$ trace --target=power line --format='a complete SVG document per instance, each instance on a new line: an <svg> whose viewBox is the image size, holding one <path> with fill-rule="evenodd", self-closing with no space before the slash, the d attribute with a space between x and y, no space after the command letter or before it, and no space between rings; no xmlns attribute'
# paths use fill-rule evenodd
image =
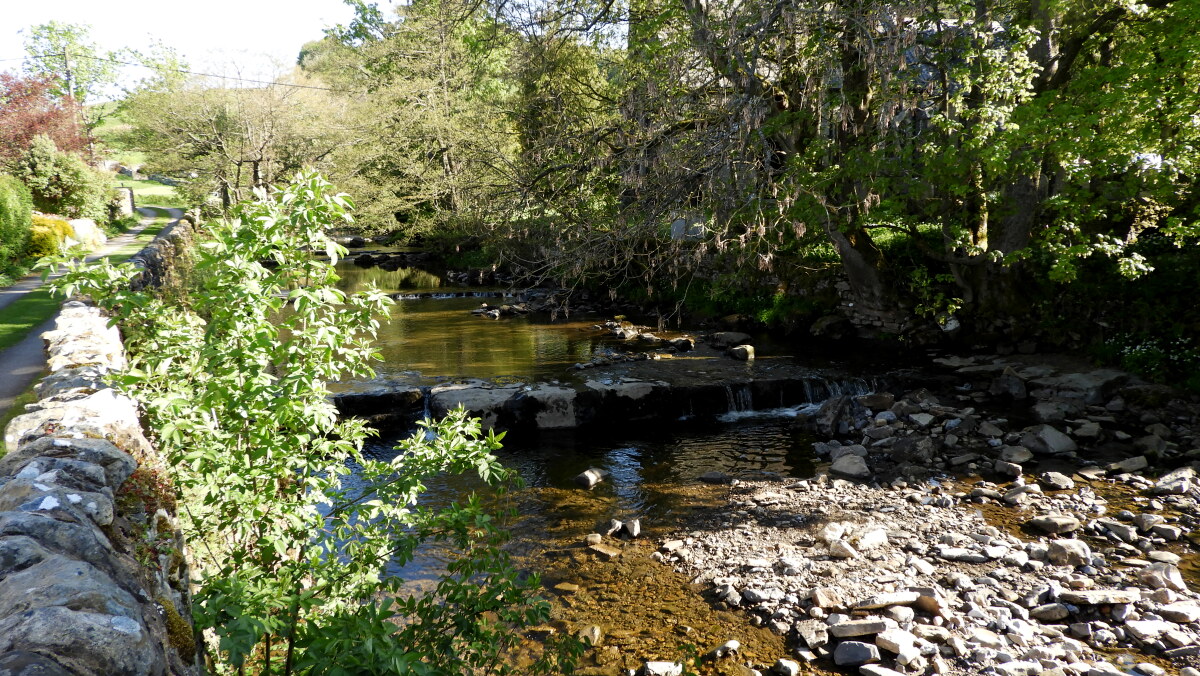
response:
<svg viewBox="0 0 1200 676"><path fill-rule="evenodd" d="M161 70L183 74L258 84L305 89L309 89L334 92L341 91L332 88L261 80L206 73L173 68L158 68ZM78 54L70 54L74 58L84 58L124 65L147 68L152 68L141 63L131 62L90 55ZM32 55L20 57L0 59L0 62L17 61L28 59L44 59L60 57L65 58L66 53L51 53L53 54Z"/></svg>

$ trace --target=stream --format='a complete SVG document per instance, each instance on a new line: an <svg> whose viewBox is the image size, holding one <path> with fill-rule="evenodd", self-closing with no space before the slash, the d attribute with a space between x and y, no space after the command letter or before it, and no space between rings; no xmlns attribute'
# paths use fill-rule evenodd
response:
<svg viewBox="0 0 1200 676"><path fill-rule="evenodd" d="M750 623L744 614L715 610L681 574L650 559L659 541L686 521L690 514L722 503L729 487L705 483L698 478L713 471L744 479L813 476L812 435L795 430L791 420L805 405L756 411L745 390L727 389L728 413L693 420L624 424L620 421L587 430L527 431L507 437L499 459L522 477L526 487L512 496L518 516L508 525L514 537L508 547L521 567L539 573L553 606L553 621L534 635L598 629L603 637L600 649L590 651L579 674L617 674L651 660L680 660L693 648L702 652L729 639L740 640L744 659L770 663L787 652L782 638ZM582 377L570 366L623 351L622 342L597 329L604 317L551 318L537 315L490 320L469 313L482 302L501 303L500 289L448 287L437 276L412 267L389 271L342 262L337 265L343 291L353 292L372 282L397 300L377 340L384 358L373 381L338 382L335 391L359 391L382 385L426 386L472 378L500 384L568 381ZM614 562L599 561L582 546L585 536L608 519L626 520L639 518L644 532ZM450 552L427 546L410 563L388 569L415 591L431 591ZM740 369L809 369L815 379L834 362L813 358L813 364L795 364L780 346L756 339L758 366L735 365L726 357L718 367ZM430 481L423 503L438 508L484 487L478 478L455 475ZM397 439L406 432L369 441L366 454L381 460L391 459ZM588 492L575 485L574 477L590 467L608 471L606 480ZM868 381L845 378L825 384L828 391L867 392ZM723 378L721 370L703 363L687 366L693 379ZM533 639L512 660L518 665L539 650ZM727 662L717 673L736 668ZM662 367L680 369L679 361ZM653 372L654 362L640 363Z"/></svg>

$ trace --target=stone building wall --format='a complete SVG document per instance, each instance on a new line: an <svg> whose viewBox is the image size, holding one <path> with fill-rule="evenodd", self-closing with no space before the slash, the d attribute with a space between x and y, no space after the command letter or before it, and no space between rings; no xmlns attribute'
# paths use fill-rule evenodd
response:
<svg viewBox="0 0 1200 676"><path fill-rule="evenodd" d="M35 388L39 399L5 429L5 454L0 459L0 676L113 675L190 675L199 673L196 637L190 623L190 593L186 546L175 525L175 502L165 465L142 431L135 402L103 383L104 374L122 367L126 360L118 331L97 308L75 301L65 303L54 330L44 334L50 373Z"/></svg>

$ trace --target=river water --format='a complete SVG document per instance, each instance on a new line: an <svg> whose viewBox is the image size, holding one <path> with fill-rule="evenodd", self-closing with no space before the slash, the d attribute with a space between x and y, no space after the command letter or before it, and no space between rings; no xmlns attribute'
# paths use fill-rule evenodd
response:
<svg viewBox="0 0 1200 676"><path fill-rule="evenodd" d="M659 541L686 521L690 513L722 503L726 488L702 483L697 477L713 471L745 478L810 476L814 473L813 438L794 429L791 420L800 408L754 412L731 391L729 414L711 419L628 425L620 421L588 432L532 433L506 439L500 460L519 474L527 486L512 497L519 516L509 524L514 536L509 548L522 566L539 573L554 604L554 621L543 631L575 632L595 624L605 635L603 647L589 652L582 673L616 674L650 659L679 659L690 644L703 651L733 637L743 643L744 658L769 663L786 654L782 639L751 624L743 614L716 611L680 574L649 559ZM355 390L387 384L425 385L468 378L505 382L542 382L578 378L569 366L618 351L621 345L595 328L602 316L553 320L536 316L490 320L469 314L471 309L494 298L449 297L464 290L445 287L436 275L410 268L392 272L340 263L341 288L351 293L372 282L385 292L402 296L391 310L391 323L382 327L378 342L384 358L374 382L341 382L336 389ZM600 521L640 519L645 536L624 546L625 554L615 562L602 562L587 554L581 543ZM431 590L450 553L430 547L404 566L395 566L388 572L403 577L413 590ZM428 483L424 505L437 508L484 488L476 477L444 476ZM574 477L592 466L609 472L607 480L588 492L575 486ZM394 453L395 437L372 441L365 451L374 458L389 459ZM553 588L561 582L579 586L577 593L561 594ZM775 350L768 345L763 352L768 364Z"/></svg>

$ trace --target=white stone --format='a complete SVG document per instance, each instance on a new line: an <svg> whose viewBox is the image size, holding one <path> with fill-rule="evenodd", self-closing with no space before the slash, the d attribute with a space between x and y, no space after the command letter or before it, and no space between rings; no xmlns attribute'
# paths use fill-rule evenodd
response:
<svg viewBox="0 0 1200 676"><path fill-rule="evenodd" d="M858 557L858 552L850 544L843 540L837 540L830 547L830 555L837 558L841 558L846 559Z"/></svg>

